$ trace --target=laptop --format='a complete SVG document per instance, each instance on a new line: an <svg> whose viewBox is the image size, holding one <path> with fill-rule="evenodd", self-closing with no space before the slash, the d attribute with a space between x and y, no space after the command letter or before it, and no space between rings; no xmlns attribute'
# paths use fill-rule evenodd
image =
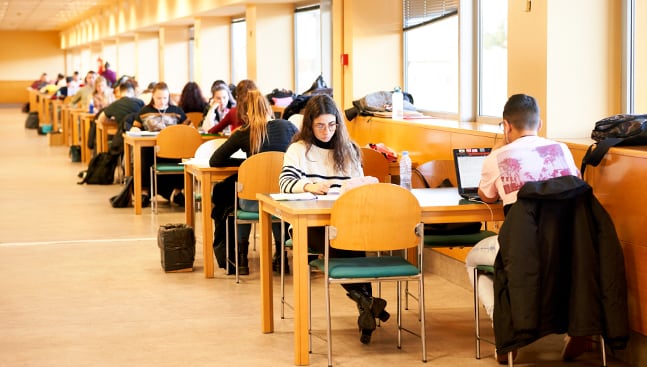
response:
<svg viewBox="0 0 647 367"><path fill-rule="evenodd" d="M480 180L483 163L486 157L491 152L491 148L462 148L458 149L453 149L453 155L459 194L464 198L470 200L481 200L478 194L478 188Z"/></svg>

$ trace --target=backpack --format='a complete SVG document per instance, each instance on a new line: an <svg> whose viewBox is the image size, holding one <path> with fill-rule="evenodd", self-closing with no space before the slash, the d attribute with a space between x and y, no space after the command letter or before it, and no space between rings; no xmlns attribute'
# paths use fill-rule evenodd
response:
<svg viewBox="0 0 647 367"><path fill-rule="evenodd" d="M30 129L38 129L39 127L39 121L38 112L29 112L26 119L25 124L25 128Z"/></svg>
<svg viewBox="0 0 647 367"><path fill-rule="evenodd" d="M113 184L115 171L119 158L119 156L104 152L98 154L90 160L86 174L82 181L78 182L78 184L99 184L104 185Z"/></svg>
<svg viewBox="0 0 647 367"><path fill-rule="evenodd" d="M609 149L614 146L628 146L647 145L647 114L640 115L622 114L608 117L596 122L591 134L591 138L596 141L587 150L583 158L580 171L583 177L586 165L598 166Z"/></svg>

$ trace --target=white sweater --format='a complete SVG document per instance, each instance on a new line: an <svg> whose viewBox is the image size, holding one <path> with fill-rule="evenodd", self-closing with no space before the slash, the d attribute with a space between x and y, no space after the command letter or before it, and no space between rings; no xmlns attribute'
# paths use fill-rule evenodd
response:
<svg viewBox="0 0 647 367"><path fill-rule="evenodd" d="M338 171L334 165L333 150L325 149L312 145L306 156L306 144L302 141L298 141L290 145L285 153L283 166L279 180L281 191L289 193L297 193L304 192L305 185L309 183L325 182L329 182L332 187L341 187L342 182L351 178L363 176L363 171L361 166L361 162L358 162L344 172Z"/></svg>

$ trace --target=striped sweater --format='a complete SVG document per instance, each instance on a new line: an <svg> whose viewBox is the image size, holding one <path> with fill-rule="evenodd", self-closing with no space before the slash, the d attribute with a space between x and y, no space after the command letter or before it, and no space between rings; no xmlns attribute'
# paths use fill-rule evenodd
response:
<svg viewBox="0 0 647 367"><path fill-rule="evenodd" d="M279 180L281 191L288 193L297 193L304 192L305 185L309 183L325 182L329 182L332 187L341 187L342 182L351 178L364 176L360 161L344 172L338 171L334 165L333 154L332 150L321 148L313 145L306 155L306 144L301 140L290 145L285 153L283 167Z"/></svg>

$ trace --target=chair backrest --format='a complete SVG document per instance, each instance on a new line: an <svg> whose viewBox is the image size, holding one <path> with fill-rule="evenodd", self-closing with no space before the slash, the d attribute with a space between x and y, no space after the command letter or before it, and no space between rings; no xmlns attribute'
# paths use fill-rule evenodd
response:
<svg viewBox="0 0 647 367"><path fill-rule="evenodd" d="M226 140L227 139L223 139L217 138L219 139L214 139L205 141L199 146L195 152L194 157L200 159L209 159L213 154Z"/></svg>
<svg viewBox="0 0 647 367"><path fill-rule="evenodd" d="M453 187L457 187L455 168L454 164L452 160L432 160L417 166L415 169L419 174L420 180L412 180L412 187L417 188L435 188L440 186L445 179L449 179Z"/></svg>
<svg viewBox="0 0 647 367"><path fill-rule="evenodd" d="M276 193L280 191L279 184L279 176L282 169L284 152L278 152L272 151L270 152L264 152L256 154L246 159L240 166L238 171L237 192L238 198L250 200L257 200L256 193Z"/></svg>
<svg viewBox="0 0 647 367"><path fill-rule="evenodd" d="M169 126L161 130L157 136L155 149L157 157L182 159L183 158L193 158L197 149L203 142L201 135L195 128L189 125L181 125L183 124Z"/></svg>
<svg viewBox="0 0 647 367"><path fill-rule="evenodd" d="M193 127L198 128L201 124L203 120L203 113L199 112L187 112L186 114L187 118L191 123Z"/></svg>
<svg viewBox="0 0 647 367"><path fill-rule="evenodd" d="M380 153L370 148L362 147L362 162L364 174L366 176L372 176L377 178L379 182L390 182L389 169L389 163L387 159Z"/></svg>
<svg viewBox="0 0 647 367"><path fill-rule="evenodd" d="M411 192L399 186L386 183L376 183L357 187L343 194L334 202L331 213L331 230L336 230L336 234L330 245L335 248L360 251L387 251L414 247L420 245L420 238L416 233L416 227L421 221L421 209L417 199Z"/></svg>

